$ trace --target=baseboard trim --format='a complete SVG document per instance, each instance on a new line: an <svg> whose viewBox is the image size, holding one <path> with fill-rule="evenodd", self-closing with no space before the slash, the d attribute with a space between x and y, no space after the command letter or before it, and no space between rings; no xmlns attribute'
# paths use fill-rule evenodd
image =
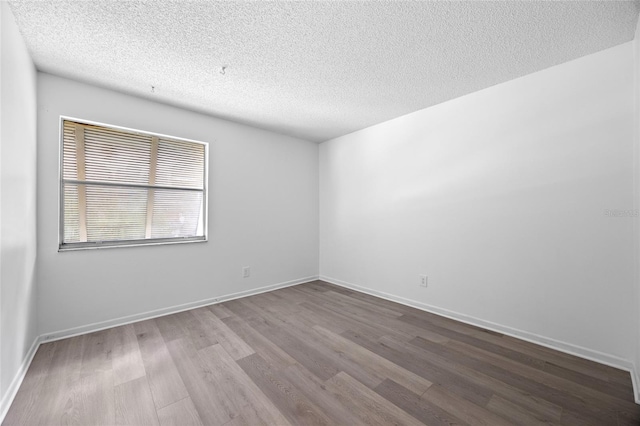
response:
<svg viewBox="0 0 640 426"><path fill-rule="evenodd" d="M89 324L82 326L67 329L42 335L43 342L49 342L85 334L119 326L163 316L201 307L262 293L317 280L319 276L311 276L303 278L257 288L240 292L229 294L159 309L99 322Z"/></svg>
<svg viewBox="0 0 640 426"><path fill-rule="evenodd" d="M640 405L640 371L637 366L633 366L630 373L631 373L632 383L634 391L635 402Z"/></svg>
<svg viewBox="0 0 640 426"><path fill-rule="evenodd" d="M388 293L370 289L365 287L330 277L320 275L320 280L343 287L398 303L435 314L458 321L490 330L575 356L630 372L632 380L636 404L640 404L640 378L632 362L616 356L558 340L478 318L435 306L405 298Z"/></svg>
<svg viewBox="0 0 640 426"><path fill-rule="evenodd" d="M300 284L317 280L320 277L316 275L288 281L244 291L187 303L104 321L44 334L36 337L28 353L5 394L0 402L0 423L1 425L14 399L37 350L41 344L94 332L110 328L155 318L196 308L263 293Z"/></svg>
<svg viewBox="0 0 640 426"><path fill-rule="evenodd" d="M23 381L27 371L40 345L41 341L39 336L35 338L35 339L25 357L7 390L0 401L0 423L1 425Z"/></svg>
<svg viewBox="0 0 640 426"><path fill-rule="evenodd" d="M635 402L640 405L640 371L629 361L615 356L510 327L484 320L460 313L398 296L388 293L370 289L351 283L325 276L312 276L244 291L146 312L50 333L36 337L24 360L6 392L0 401L0 424L3 422L31 363L38 349L41 344L128 324L240 298L255 295L320 279L326 282L422 310L465 323L494 331L569 354L624 370L630 372L634 391Z"/></svg>

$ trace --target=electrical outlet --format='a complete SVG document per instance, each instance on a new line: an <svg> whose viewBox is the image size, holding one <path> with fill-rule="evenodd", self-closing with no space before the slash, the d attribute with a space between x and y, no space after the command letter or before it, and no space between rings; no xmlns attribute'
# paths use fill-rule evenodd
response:
<svg viewBox="0 0 640 426"><path fill-rule="evenodd" d="M420 284L418 284L422 287L427 287L428 283L428 279L427 275L420 275Z"/></svg>
<svg viewBox="0 0 640 426"><path fill-rule="evenodd" d="M251 272L251 268L247 266L242 268L242 274L243 278L247 278L250 277Z"/></svg>

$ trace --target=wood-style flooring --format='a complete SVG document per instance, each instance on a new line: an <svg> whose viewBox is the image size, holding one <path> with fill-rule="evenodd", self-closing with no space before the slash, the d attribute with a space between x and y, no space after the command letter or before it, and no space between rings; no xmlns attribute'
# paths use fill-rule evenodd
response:
<svg viewBox="0 0 640 426"><path fill-rule="evenodd" d="M318 281L41 345L3 424L8 425L239 425L377 425L410 424L447 425L640 425L640 407L634 404L629 373L361 293Z"/></svg>

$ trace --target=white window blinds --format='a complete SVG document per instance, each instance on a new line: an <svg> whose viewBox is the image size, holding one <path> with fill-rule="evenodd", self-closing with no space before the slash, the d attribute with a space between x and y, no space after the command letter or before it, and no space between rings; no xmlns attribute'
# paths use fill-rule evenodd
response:
<svg viewBox="0 0 640 426"><path fill-rule="evenodd" d="M61 199L61 249L147 243L204 240L206 225L205 211L206 189L206 145L202 143L166 138L161 136L118 129L63 119Z"/></svg>

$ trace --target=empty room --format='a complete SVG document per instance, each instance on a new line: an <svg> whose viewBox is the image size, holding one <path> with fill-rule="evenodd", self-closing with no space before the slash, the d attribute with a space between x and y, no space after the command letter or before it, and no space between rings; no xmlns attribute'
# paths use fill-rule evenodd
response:
<svg viewBox="0 0 640 426"><path fill-rule="evenodd" d="M9 1L0 1L0 420L1 425L487 425L640 425L640 1Z"/></svg>

